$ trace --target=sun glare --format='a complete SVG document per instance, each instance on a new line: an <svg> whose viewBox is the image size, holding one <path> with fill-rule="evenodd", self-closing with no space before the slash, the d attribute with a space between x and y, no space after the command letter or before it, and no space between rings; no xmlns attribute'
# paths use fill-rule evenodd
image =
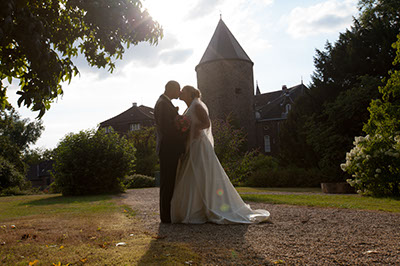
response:
<svg viewBox="0 0 400 266"><path fill-rule="evenodd" d="M169 1L161 0L144 0L142 3L144 8L148 10L153 19L157 21L165 28L172 28L179 25L181 22L183 17L186 15L187 11L191 9L190 1L181 0L177 0L173 2Z"/></svg>

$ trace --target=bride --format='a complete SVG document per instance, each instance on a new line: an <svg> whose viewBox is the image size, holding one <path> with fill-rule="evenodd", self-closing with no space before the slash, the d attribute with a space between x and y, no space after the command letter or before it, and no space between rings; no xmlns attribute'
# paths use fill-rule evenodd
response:
<svg viewBox="0 0 400 266"><path fill-rule="evenodd" d="M200 91L191 86L185 86L182 90L180 97L187 105L188 107L184 114L191 120L187 147L187 151L181 160L178 166L174 192L171 202L171 217L172 223L186 223L199 224L207 222L211 222L219 224L240 223L256 223L266 221L270 215L268 211L264 210L252 210L249 205L245 204L231 183L220 163L214 151L213 142L213 137L211 131L211 125L206 105L200 99Z"/></svg>

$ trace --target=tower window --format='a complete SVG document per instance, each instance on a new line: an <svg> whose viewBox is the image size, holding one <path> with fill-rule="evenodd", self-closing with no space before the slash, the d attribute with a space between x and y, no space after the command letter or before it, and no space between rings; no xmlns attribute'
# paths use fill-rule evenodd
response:
<svg viewBox="0 0 400 266"><path fill-rule="evenodd" d="M241 88L235 88L235 93L237 94L241 94L242 92Z"/></svg>

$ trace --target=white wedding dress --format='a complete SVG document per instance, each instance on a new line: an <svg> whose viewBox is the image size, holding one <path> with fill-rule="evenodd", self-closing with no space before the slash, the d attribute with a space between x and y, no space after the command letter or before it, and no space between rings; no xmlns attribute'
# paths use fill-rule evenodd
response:
<svg viewBox="0 0 400 266"><path fill-rule="evenodd" d="M176 177L174 193L171 202L171 219L172 223L184 223L199 224L207 222L211 222L219 224L244 223L246 224L262 222L268 220L270 213L265 210L252 210L248 204L245 204L230 181L219 161L214 151L211 127L200 131L200 136L196 137L190 134L187 147L187 151L179 163ZM208 112L206 105L196 97L184 114L191 120L191 128L199 122L194 111L196 105L200 105ZM189 132L193 133L193 129Z"/></svg>

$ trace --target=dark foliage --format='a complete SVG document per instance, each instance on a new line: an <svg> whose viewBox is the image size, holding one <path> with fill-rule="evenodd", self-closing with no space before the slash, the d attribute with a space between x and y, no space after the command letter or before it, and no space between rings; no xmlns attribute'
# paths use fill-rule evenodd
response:
<svg viewBox="0 0 400 266"><path fill-rule="evenodd" d="M155 171L159 168L158 162L158 158L156 150L155 127L148 127L137 131L133 131L128 134L128 141L132 143L136 149L136 154L135 173L149 176L153 176Z"/></svg>
<svg viewBox="0 0 400 266"><path fill-rule="evenodd" d="M9 105L6 95L7 88L2 81L7 77L9 84L14 79L19 80L19 96L18 105L25 105L34 111L38 111L41 118L49 108L54 99L63 94L61 82L70 80L79 73L72 60L80 53L84 56L91 67L96 66L100 68L108 67L111 72L115 66L113 61L121 59L126 46L136 45L140 42L148 42L155 45L162 34L162 30L159 24L152 19L147 11L143 10L139 0L104 0L100 1L84 0L45 0L41 1L33 0L1 0L0 6L0 110Z"/></svg>
<svg viewBox="0 0 400 266"><path fill-rule="evenodd" d="M126 177L123 183L124 183L124 185L127 189L140 188L154 187L155 185L155 178L150 176L142 175L138 174L134 174L134 175Z"/></svg>
<svg viewBox="0 0 400 266"><path fill-rule="evenodd" d="M113 132L107 133L103 130L97 131L90 130L86 131L82 131L76 134L70 134L64 137L55 150L54 159L55 159L54 170L55 185L60 188L63 195L83 195L121 192L123 188L122 183L124 177L133 172L135 148L124 138Z"/></svg>
<svg viewBox="0 0 400 266"><path fill-rule="evenodd" d="M27 151L29 144L34 144L40 136L43 129L42 123L38 121L31 122L27 119L21 119L18 113L13 108L9 108L5 110L0 110L0 180L0 190L15 186L21 189L27 185L24 179L24 177L26 170L26 165L23 160L23 153Z"/></svg>
<svg viewBox="0 0 400 266"><path fill-rule="evenodd" d="M353 26L344 33L341 33L339 39L333 44L327 43L324 51L317 50L314 60L316 70L313 74L309 92L297 101L282 129L280 138L286 140L281 143L282 157L287 164L294 164L299 167L312 168L319 168L324 174L324 182L335 181L345 181L346 175L340 169L340 164L344 159L346 152L351 148L354 136L361 135L363 125L368 119L369 114L367 108L372 98L376 99L379 95L378 87L383 84L382 79L387 76L388 71L399 68L392 65L395 55L395 51L391 46L396 40L396 36L399 32L400 10L400 1L388 1L360 1L361 15L359 19L355 19Z"/></svg>

